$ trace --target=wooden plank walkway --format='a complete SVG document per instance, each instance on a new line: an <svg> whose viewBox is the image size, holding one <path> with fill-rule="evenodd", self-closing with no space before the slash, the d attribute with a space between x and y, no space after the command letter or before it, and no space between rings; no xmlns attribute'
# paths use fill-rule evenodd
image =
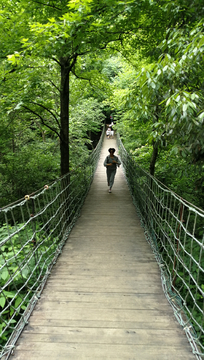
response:
<svg viewBox="0 0 204 360"><path fill-rule="evenodd" d="M162 291L159 269L151 250L146 240L138 218L121 168L117 171L113 192L109 195L106 180L106 174L103 163L109 147L116 147L115 140L105 139L97 171L89 193L83 207L81 214L54 268L41 297L29 321L19 340L14 354L11 358L15 360L45 360L106 359L117 360L125 359L138 360L173 360L177 359L196 360L184 332L175 319L173 312Z"/></svg>

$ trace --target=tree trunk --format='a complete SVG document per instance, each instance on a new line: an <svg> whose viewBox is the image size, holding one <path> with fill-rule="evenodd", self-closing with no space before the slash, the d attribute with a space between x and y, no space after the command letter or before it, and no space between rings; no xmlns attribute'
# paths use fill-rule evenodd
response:
<svg viewBox="0 0 204 360"><path fill-rule="evenodd" d="M158 156L158 145L155 141L153 144L153 151L150 163L150 174L154 176L155 168L156 161Z"/></svg>
<svg viewBox="0 0 204 360"><path fill-rule="evenodd" d="M60 135L60 141L61 161L61 176L62 176L69 172L69 80L70 70L69 61L66 59L61 59L60 64L61 62L61 85L60 104L61 108L60 117L61 122Z"/></svg>
<svg viewBox="0 0 204 360"><path fill-rule="evenodd" d="M70 65L69 60L65 58L60 58L61 70L61 81L60 104L60 142L61 164L61 176L69 173L69 87ZM60 218L63 230L63 234L65 235L70 222L69 196L69 190L70 179L69 175L62 180L61 185L61 203L62 205L60 213Z"/></svg>

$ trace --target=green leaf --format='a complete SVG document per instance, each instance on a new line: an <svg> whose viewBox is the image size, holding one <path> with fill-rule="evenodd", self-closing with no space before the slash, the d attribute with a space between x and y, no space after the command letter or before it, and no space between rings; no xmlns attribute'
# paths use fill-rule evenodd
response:
<svg viewBox="0 0 204 360"><path fill-rule="evenodd" d="M13 54L11 55L7 55L8 61L10 62L14 65L15 65L16 61L15 55Z"/></svg>
<svg viewBox="0 0 204 360"><path fill-rule="evenodd" d="M166 107L167 106L170 104L171 98L169 98L166 103Z"/></svg>
<svg viewBox="0 0 204 360"><path fill-rule="evenodd" d="M177 155L179 151L178 146L177 148L176 146L172 148L172 152Z"/></svg>
<svg viewBox="0 0 204 360"><path fill-rule="evenodd" d="M3 296L1 296L0 299L0 305L3 309L4 307L6 302L6 298Z"/></svg>
<svg viewBox="0 0 204 360"><path fill-rule="evenodd" d="M21 108L21 105L24 103L21 101L15 106L14 110L17 110Z"/></svg>
<svg viewBox="0 0 204 360"><path fill-rule="evenodd" d="M7 268L5 268L2 273L1 276L2 279L5 280L8 278L9 278L9 273Z"/></svg>
<svg viewBox="0 0 204 360"><path fill-rule="evenodd" d="M175 98L176 102L179 102L180 100L180 95L178 94Z"/></svg>
<svg viewBox="0 0 204 360"><path fill-rule="evenodd" d="M10 298L14 298L16 294L15 292L11 292L7 291L4 290L3 292L6 297Z"/></svg>
<svg viewBox="0 0 204 360"><path fill-rule="evenodd" d="M48 19L51 23L55 23L55 19L53 18L48 18Z"/></svg>
<svg viewBox="0 0 204 360"><path fill-rule="evenodd" d="M186 111L188 107L188 104L184 103L186 104L183 104L183 112L187 112Z"/></svg>
<svg viewBox="0 0 204 360"><path fill-rule="evenodd" d="M23 278L25 278L26 279L29 273L29 268L25 268L22 270L22 274Z"/></svg>
<svg viewBox="0 0 204 360"><path fill-rule="evenodd" d="M15 301L14 307L17 308L20 304L22 302L22 298L18 296Z"/></svg>
<svg viewBox="0 0 204 360"><path fill-rule="evenodd" d="M199 98L197 94L193 93L191 95L191 99L194 100L197 98Z"/></svg>

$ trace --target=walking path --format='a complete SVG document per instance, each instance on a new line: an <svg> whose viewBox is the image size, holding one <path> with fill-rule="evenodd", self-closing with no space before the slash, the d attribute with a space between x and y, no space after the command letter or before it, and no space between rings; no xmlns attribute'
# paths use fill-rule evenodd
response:
<svg viewBox="0 0 204 360"><path fill-rule="evenodd" d="M108 147L117 147L114 139L105 139L103 145L101 156L94 180L83 207L81 214L54 268L41 297L27 325L20 338L12 360L69 360L82 359L119 360L123 359L136 360L196 360L184 332L175 319L173 312L164 295L162 289L159 269L152 252L146 240L138 218L121 168L118 169L111 195L108 191L106 180L106 173L103 162L108 152Z"/></svg>

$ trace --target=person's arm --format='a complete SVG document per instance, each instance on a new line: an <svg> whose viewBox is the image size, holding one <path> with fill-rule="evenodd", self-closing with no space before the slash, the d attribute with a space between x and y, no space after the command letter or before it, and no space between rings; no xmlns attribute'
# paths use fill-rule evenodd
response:
<svg viewBox="0 0 204 360"><path fill-rule="evenodd" d="M108 156L107 156L104 162L104 165L105 167L113 165L111 164L113 163L109 163L108 160Z"/></svg>
<svg viewBox="0 0 204 360"><path fill-rule="evenodd" d="M115 162L118 167L122 164L121 163L118 157L116 157L116 161Z"/></svg>
<svg viewBox="0 0 204 360"><path fill-rule="evenodd" d="M107 158L106 156L104 163L105 168L107 165Z"/></svg>

